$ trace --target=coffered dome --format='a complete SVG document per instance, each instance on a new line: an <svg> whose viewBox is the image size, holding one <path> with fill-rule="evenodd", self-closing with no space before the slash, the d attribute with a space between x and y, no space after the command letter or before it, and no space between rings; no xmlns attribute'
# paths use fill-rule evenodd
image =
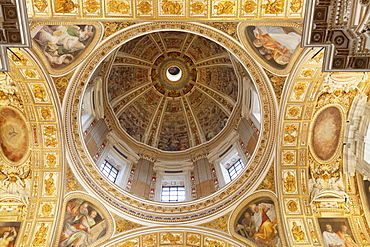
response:
<svg viewBox="0 0 370 247"><path fill-rule="evenodd" d="M238 102L242 75L246 74L240 64L225 48L214 42L201 36L184 32L165 31L148 34L132 40L123 45L112 59L113 63L106 84L109 103L114 113L116 119L109 120L119 122L120 128L134 140L164 151L182 151L212 140L225 129L232 116L236 115L236 106Z"/></svg>

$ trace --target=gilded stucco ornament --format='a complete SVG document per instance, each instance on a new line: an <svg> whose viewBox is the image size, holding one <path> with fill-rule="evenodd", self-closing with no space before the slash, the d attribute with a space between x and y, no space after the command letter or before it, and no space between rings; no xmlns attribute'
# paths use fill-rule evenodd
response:
<svg viewBox="0 0 370 247"><path fill-rule="evenodd" d="M182 13L183 7L183 3L182 3L178 1L163 0L162 3L161 8L164 14L173 15L178 15Z"/></svg>
<svg viewBox="0 0 370 247"><path fill-rule="evenodd" d="M242 6L242 10L246 13L248 14L252 13L256 10L257 6L256 2L251 0L249 0L245 2Z"/></svg>
<svg viewBox="0 0 370 247"><path fill-rule="evenodd" d="M95 0L88 0L84 2L84 4L85 8L88 13L96 13L101 7L99 2Z"/></svg>
<svg viewBox="0 0 370 247"><path fill-rule="evenodd" d="M6 106L7 105L11 105L20 109L24 108L23 107L22 99L21 99L18 88L17 87L15 81L12 80L8 74L1 72L0 75L0 105Z"/></svg>
<svg viewBox="0 0 370 247"><path fill-rule="evenodd" d="M300 11L302 9L303 5L303 0L295 0L291 1L290 5L290 9L294 12L296 13Z"/></svg>
<svg viewBox="0 0 370 247"><path fill-rule="evenodd" d="M29 201L29 198L31 194L31 168L30 164L26 163L26 164L19 166L12 166L4 164L0 165L0 176L1 174L0 180L1 184L0 193L0 201L13 202L20 202L24 204L24 205L28 205Z"/></svg>
<svg viewBox="0 0 370 247"><path fill-rule="evenodd" d="M193 14L199 15L204 14L205 10L206 12L207 5L199 1L193 1L190 5L190 9Z"/></svg>
<svg viewBox="0 0 370 247"><path fill-rule="evenodd" d="M108 11L110 13L116 13L125 14L129 13L130 9L131 8L129 4L125 2L117 0L112 0L107 3Z"/></svg>
<svg viewBox="0 0 370 247"><path fill-rule="evenodd" d="M201 225L201 226L209 228L211 228L227 232L229 216L231 216L228 214L226 215L224 215L212 221Z"/></svg>
<svg viewBox="0 0 370 247"><path fill-rule="evenodd" d="M67 87L69 83L70 79L73 74L73 72L70 73L64 76L53 78L54 80L55 85L58 92L59 97L62 102L62 100L63 98Z"/></svg>
<svg viewBox="0 0 370 247"><path fill-rule="evenodd" d="M234 13L235 9L235 2L231 1L220 1L216 6L215 4L214 9L216 9L216 15L230 15Z"/></svg>
<svg viewBox="0 0 370 247"><path fill-rule="evenodd" d="M153 8L152 4L148 1L141 1L137 6L137 10L141 13L139 14L147 15L151 13L153 9Z"/></svg>
<svg viewBox="0 0 370 247"><path fill-rule="evenodd" d="M268 14L276 14L283 13L285 4L285 1L283 0L274 0L276 1L271 0L267 0L267 2L266 3L262 5L262 9Z"/></svg>
<svg viewBox="0 0 370 247"><path fill-rule="evenodd" d="M35 2L34 0L34 5L39 12L44 12L48 5L48 2L45 0L36 0Z"/></svg>
<svg viewBox="0 0 370 247"><path fill-rule="evenodd" d="M76 7L77 9L78 7L78 5L76 4L71 0L54 0L54 8L56 13L70 13L74 11Z"/></svg>
<svg viewBox="0 0 370 247"><path fill-rule="evenodd" d="M116 215L114 217L116 226L116 230L119 234L120 233L134 229L136 229L144 226L139 224L138 224L125 219L120 217Z"/></svg>

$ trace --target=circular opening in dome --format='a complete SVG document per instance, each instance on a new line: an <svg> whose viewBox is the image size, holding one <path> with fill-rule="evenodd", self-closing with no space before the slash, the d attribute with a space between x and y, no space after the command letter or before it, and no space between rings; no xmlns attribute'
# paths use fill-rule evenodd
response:
<svg viewBox="0 0 370 247"><path fill-rule="evenodd" d="M177 81L181 78L182 74L182 72L180 68L176 66L172 66L168 68L166 74L167 78L171 81Z"/></svg>

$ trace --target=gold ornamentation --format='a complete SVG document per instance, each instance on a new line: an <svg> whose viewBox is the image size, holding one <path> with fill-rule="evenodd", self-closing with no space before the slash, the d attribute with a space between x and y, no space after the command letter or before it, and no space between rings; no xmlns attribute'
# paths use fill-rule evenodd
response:
<svg viewBox="0 0 370 247"><path fill-rule="evenodd" d="M68 165L67 170L67 182L66 184L67 192L75 191L80 190L82 190L82 188L78 182L77 181L70 167Z"/></svg>
<svg viewBox="0 0 370 247"><path fill-rule="evenodd" d="M146 15L150 14L150 13L152 10L152 4L150 2L146 1L141 1L137 6L137 10L142 14Z"/></svg>
<svg viewBox="0 0 370 247"><path fill-rule="evenodd" d="M319 95L316 105L316 109L318 109L325 106L329 104L339 104L343 106L346 110L347 112L351 105L354 98L358 93L358 91L356 90L352 90L347 93L343 90L337 90L332 93L329 93L325 92Z"/></svg>
<svg viewBox="0 0 370 247"><path fill-rule="evenodd" d="M21 53L19 49L12 49L11 58L14 63L24 65L22 66L26 66L28 61Z"/></svg>
<svg viewBox="0 0 370 247"><path fill-rule="evenodd" d="M129 221L125 219L118 219L120 220L116 220L116 228L117 232L121 233L122 232L130 230L137 228L142 227L142 225Z"/></svg>
<svg viewBox="0 0 370 247"><path fill-rule="evenodd" d="M219 241L210 239L206 239L205 242L207 247L225 247L225 243L223 243Z"/></svg>
<svg viewBox="0 0 370 247"><path fill-rule="evenodd" d="M113 13L128 14L130 9L130 5L125 2L124 2L117 0L112 0L107 3L107 8L109 13Z"/></svg>
<svg viewBox="0 0 370 247"><path fill-rule="evenodd" d="M287 205L287 209L291 212L296 212L298 211L298 207L297 202L293 200L289 200L286 205Z"/></svg>
<svg viewBox="0 0 370 247"><path fill-rule="evenodd" d="M187 244L196 245L196 246L200 245L201 239L199 235L191 234L192 235L188 235L187 240Z"/></svg>
<svg viewBox="0 0 370 247"><path fill-rule="evenodd" d="M20 95L18 91L18 89L14 81L10 79L8 75L4 73L0 75L0 105L11 105L15 107L22 108L23 108L23 106Z"/></svg>
<svg viewBox="0 0 370 247"><path fill-rule="evenodd" d="M1 183L0 192L0 201L4 197L8 197L10 196L15 199L10 199L13 201L18 201L22 202L26 205L28 205L28 201L29 199L31 186L29 180L31 172L30 165L26 164L21 166L11 166L4 164L0 166L0 185Z"/></svg>
<svg viewBox="0 0 370 247"><path fill-rule="evenodd" d="M56 147L58 143L55 137L57 129L53 126L44 126L45 145L48 147Z"/></svg>
<svg viewBox="0 0 370 247"><path fill-rule="evenodd" d="M300 8L301 9L303 5L302 1L303 2L302 0L292 0L292 2L290 4L290 9L295 13L299 12Z"/></svg>
<svg viewBox="0 0 370 247"><path fill-rule="evenodd" d="M136 24L135 22L108 22L104 23L104 34L103 38L105 38L114 33L118 31L131 25Z"/></svg>
<svg viewBox="0 0 370 247"><path fill-rule="evenodd" d="M42 206L41 210L43 218L44 217L49 217L50 213L51 214L53 207L50 203L46 203Z"/></svg>
<svg viewBox="0 0 370 247"><path fill-rule="evenodd" d="M237 29L238 22L207 22L206 24L213 27L218 29L226 33L232 37L236 39L238 39L238 37L236 33L236 29Z"/></svg>
<svg viewBox="0 0 370 247"><path fill-rule="evenodd" d="M283 88L285 83L286 77L279 76L272 73L267 70L265 70L266 73L270 80L275 92L276 98L277 96L278 101L280 100Z"/></svg>
<svg viewBox="0 0 370 247"><path fill-rule="evenodd" d="M284 163L289 164L293 163L294 161L295 156L293 152L287 151L289 152L284 153L283 158Z"/></svg>
<svg viewBox="0 0 370 247"><path fill-rule="evenodd" d="M62 101L65 94L66 89L69 83L71 77L73 73L70 73L70 74L60 77L54 79L54 81L60 100Z"/></svg>
<svg viewBox="0 0 370 247"><path fill-rule="evenodd" d="M170 242L172 244L177 244L182 241L182 239L180 235L175 235L169 232L167 233L166 234L161 236L161 241L166 242Z"/></svg>
<svg viewBox="0 0 370 247"><path fill-rule="evenodd" d="M37 231L35 235L35 238L32 243L35 246L43 246L45 245L48 229L50 227L46 226L45 227L45 223L41 223L41 225L39 229Z"/></svg>
<svg viewBox="0 0 370 247"><path fill-rule="evenodd" d="M143 238L143 243L149 246L154 245L156 242L156 237L153 235L148 235Z"/></svg>
<svg viewBox="0 0 370 247"><path fill-rule="evenodd" d="M291 107L288 109L288 115L293 118L297 117L298 116L300 112L300 108L299 108L295 106Z"/></svg>
<svg viewBox="0 0 370 247"><path fill-rule="evenodd" d="M228 221L228 215L224 215L210 222L203 224L202 225L202 226L219 230L226 231L227 231Z"/></svg>
<svg viewBox="0 0 370 247"><path fill-rule="evenodd" d="M288 143L292 143L296 140L297 136L297 127L295 125L291 124L292 125L287 125L284 130L285 135L284 137L284 141Z"/></svg>
<svg viewBox="0 0 370 247"><path fill-rule="evenodd" d="M51 120L51 112L50 108L46 107L42 107L44 108L41 108L41 116L43 119L44 120Z"/></svg>
<svg viewBox="0 0 370 247"><path fill-rule="evenodd" d="M28 69L26 70L25 71L25 75L30 78L36 78L37 75L34 70Z"/></svg>
<svg viewBox="0 0 370 247"><path fill-rule="evenodd" d="M273 191L275 190L274 179L274 166L271 166L269 170L261 184L260 184L256 190L269 190Z"/></svg>
<svg viewBox="0 0 370 247"><path fill-rule="evenodd" d="M55 154L49 154L51 153L47 154L45 158L46 158L46 164L51 168L55 167L57 160L57 158Z"/></svg>
<svg viewBox="0 0 370 247"><path fill-rule="evenodd" d="M310 69L304 69L301 74L303 77L312 77L314 75L315 71L316 70Z"/></svg>
<svg viewBox="0 0 370 247"><path fill-rule="evenodd" d="M291 171L288 171L286 176L284 180L283 178L284 184L284 188L286 192L291 193L296 191L296 183L295 178L292 173Z"/></svg>
<svg viewBox="0 0 370 247"><path fill-rule="evenodd" d="M58 13L70 13L75 10L74 9L78 7L77 3L76 5L72 0L55 0L54 5L55 3L55 12Z"/></svg>
<svg viewBox="0 0 370 247"><path fill-rule="evenodd" d="M292 225L293 225L291 229L292 234L295 241L298 242L304 242L305 240L305 234L302 229L300 225L299 227L297 224L297 222L293 222Z"/></svg>
<svg viewBox="0 0 370 247"><path fill-rule="evenodd" d="M120 247L134 247L138 246L137 243L137 242L132 241L128 241L126 242L121 245L118 246Z"/></svg>
<svg viewBox="0 0 370 247"><path fill-rule="evenodd" d="M35 0L34 3L35 8L40 12L44 12L46 8L48 5L47 1L45 0Z"/></svg>
<svg viewBox="0 0 370 247"><path fill-rule="evenodd" d="M49 173L49 178L48 178L44 180L45 188L45 195L48 196L53 196L56 189L54 180L53 175L52 173Z"/></svg>
<svg viewBox="0 0 370 247"><path fill-rule="evenodd" d="M164 14L177 15L181 14L182 8L183 8L183 4L178 2L179 1L174 1L164 0L162 5L161 7L164 13Z"/></svg>
<svg viewBox="0 0 370 247"><path fill-rule="evenodd" d="M190 9L192 13L198 15L203 14L206 9L207 5L201 2L197 1L194 2L190 4Z"/></svg>
<svg viewBox="0 0 370 247"><path fill-rule="evenodd" d="M47 100L45 99L47 95L45 90L42 84L34 84L32 89L34 94L34 96L35 98L40 100L40 101L44 102Z"/></svg>
<svg viewBox="0 0 370 247"><path fill-rule="evenodd" d="M257 5L254 1L250 0L249 0L245 2L242 7L242 10L248 14L253 13L256 9Z"/></svg>
<svg viewBox="0 0 370 247"><path fill-rule="evenodd" d="M91 13L95 13L97 11L101 8L100 3L95 0L86 0L88 1L84 2L85 10L86 8L87 12Z"/></svg>
<svg viewBox="0 0 370 247"><path fill-rule="evenodd" d="M272 2L273 0L267 0L267 3L262 5L262 7L265 11L266 14L276 14L283 13L284 9L284 0L276 0L273 2Z"/></svg>
<svg viewBox="0 0 370 247"><path fill-rule="evenodd" d="M307 84L303 82L298 82L300 83L296 83L296 84L293 89L293 90L295 94L295 97L298 101L305 92L307 87Z"/></svg>
<svg viewBox="0 0 370 247"><path fill-rule="evenodd" d="M218 3L219 4L214 6L214 7L217 11L216 10L216 15L229 15L234 14L235 10L235 2L229 1L222 1Z"/></svg>

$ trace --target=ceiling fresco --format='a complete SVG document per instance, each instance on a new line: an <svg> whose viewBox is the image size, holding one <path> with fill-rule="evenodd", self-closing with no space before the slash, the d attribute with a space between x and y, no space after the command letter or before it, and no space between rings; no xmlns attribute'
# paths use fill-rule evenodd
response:
<svg viewBox="0 0 370 247"><path fill-rule="evenodd" d="M1 65L8 60L11 71L0 75L0 245L25 247L74 246L141 247L282 247L289 246L326 247L339 246L343 247L370 246L370 168L366 160L370 114L370 82L366 72L341 73L342 68L367 69L368 16L369 11L363 11L357 24L349 21L357 12L349 13L352 8L370 10L369 3L362 2L325 0L315 5L315 1L293 0L229 0L225 1L179 0L27 0L27 7L33 48L21 49L10 47L11 51L1 53ZM155 198L162 184L161 176L174 176L181 171L178 183L190 187L189 200L182 202L164 202ZM221 162L235 147L245 162L245 167L235 180L223 185L219 169ZM300 43L302 36L304 42L311 40L316 46L323 45L322 39L331 41L339 53L332 55L345 63L329 63L321 48L303 48ZM106 177L99 166L104 159L125 172L115 183ZM338 30L329 30L324 36L306 35L325 30L324 24L337 21L350 25ZM317 30L302 23L307 7L311 10L318 9L310 20L319 25ZM258 95L260 123L255 120L251 90ZM6 49L3 40L19 36L11 36L0 28L0 49ZM0 26L17 20L7 13L0 16ZM334 19L328 18L331 5L342 9ZM13 13L13 3L3 1L0 7ZM338 72L322 72L323 65L331 68ZM359 47L354 56L343 54ZM248 134L248 142L241 138Z"/></svg>
<svg viewBox="0 0 370 247"><path fill-rule="evenodd" d="M142 36L126 43L119 50L114 60L108 76L107 87L108 97L122 129L134 139L158 148L164 151L182 151L208 141L217 135L225 126L238 100L238 89L241 82L237 75L239 68L238 63L226 49L214 42L203 37L184 32L158 32ZM130 100L125 100L143 87L147 84L147 88ZM178 69L178 76L169 74L170 69ZM123 62L123 57L127 57L130 59ZM196 134L197 138L193 138Z"/></svg>

